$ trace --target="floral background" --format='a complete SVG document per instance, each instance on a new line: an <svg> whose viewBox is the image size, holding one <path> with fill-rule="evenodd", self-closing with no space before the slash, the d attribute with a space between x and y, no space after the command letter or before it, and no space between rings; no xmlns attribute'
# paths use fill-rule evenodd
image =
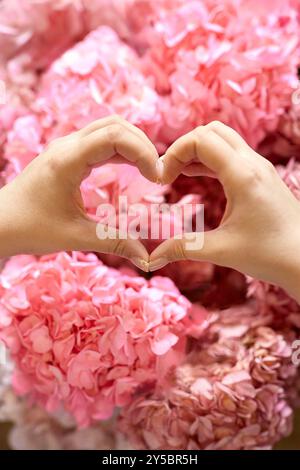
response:
<svg viewBox="0 0 300 470"><path fill-rule="evenodd" d="M236 272L209 264L184 261L163 268L152 277L143 275L114 257L79 253L60 253L45 257L18 256L6 262L0 277L0 339L9 350L9 360L0 370L0 420L9 424L8 444L15 449L143 448L152 449L268 449L277 445L299 447L299 430L290 441L280 441L291 434L299 401L300 379L298 367L291 360L293 340L300 338L300 307L280 289L246 277ZM0 78L6 85L5 103L0 106L0 132L1 184L11 181L51 140L76 130L93 120L112 114L119 114L144 130L161 154L176 138L197 126L217 119L235 128L251 145L274 163L280 175L300 200L300 108L298 71L300 60L300 5L298 0L267 0L259 3L253 0L1 0L0 5ZM206 229L217 227L226 203L220 183L208 178L179 177L171 186L160 187L145 180L133 167L106 165L95 170L81 188L87 211L93 216L101 201L116 204L119 194L127 195L131 202L174 202L196 201L204 203Z"/></svg>

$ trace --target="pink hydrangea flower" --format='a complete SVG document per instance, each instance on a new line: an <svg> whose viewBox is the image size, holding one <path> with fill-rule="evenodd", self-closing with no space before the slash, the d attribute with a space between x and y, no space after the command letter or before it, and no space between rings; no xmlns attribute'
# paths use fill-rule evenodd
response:
<svg viewBox="0 0 300 470"><path fill-rule="evenodd" d="M81 0L44 0L37 2L34 0L28 0L26 3L21 0L5 0L1 2L0 11L0 38L2 46L0 54L0 60L9 60L11 57L21 55L26 58L26 66L24 63L24 70L38 71L48 66L54 59L83 35L87 31L84 25L84 19L82 16Z"/></svg>
<svg viewBox="0 0 300 470"><path fill-rule="evenodd" d="M281 117L278 128L274 134L267 137L260 146L259 150L264 156L269 158L273 161L282 161L283 156L288 159L292 158L300 159L300 87L294 93L291 100L292 101L290 109Z"/></svg>
<svg viewBox="0 0 300 470"><path fill-rule="evenodd" d="M196 126L217 119L233 127L246 138L249 144L255 147L270 133L274 132L278 126L280 117L284 115L291 102L291 95L298 85L297 70L299 63L299 36L300 24L297 9L294 2L281 2L277 0L270 0L262 3L258 6L255 0L227 0L221 3L217 0L207 0L201 3L192 0L187 2L174 2L166 14L159 15L161 2L157 2L158 16L151 26L146 22L145 30L148 34L150 44L143 57L145 69L155 77L157 89L166 96L162 103L164 125L162 129L162 140L167 143L190 130Z"/></svg>
<svg viewBox="0 0 300 470"><path fill-rule="evenodd" d="M83 40L67 51L56 61L51 66L48 72L44 74L34 108L37 112L41 113L41 120L44 127L49 129L48 135L52 137L56 135L64 135L72 130L80 128L92 121L111 114L119 114L148 133L150 138L156 143L158 129L161 125L160 112L160 99L152 85L152 80L143 74L139 58L134 50L121 41L117 35L111 28L103 26L93 31Z"/></svg>
<svg viewBox="0 0 300 470"><path fill-rule="evenodd" d="M172 185L167 195L168 202L178 204L191 203L191 202L204 204L204 220L207 230L216 227L221 219L225 206L225 200L224 193L220 185L216 180L209 178L188 177L181 175ZM183 293L190 293L196 290L199 297L203 290L211 289L213 285L213 280L215 269L211 263L205 262L185 261L181 261L174 264L170 264L159 271L160 274L171 278ZM150 252L157 244L152 243Z"/></svg>
<svg viewBox="0 0 300 470"><path fill-rule="evenodd" d="M96 426L92 426L84 429L76 429L73 427L65 428L59 424L56 420L51 418L46 412L40 409L36 409L33 411L28 407L22 421L14 425L9 433L8 440L11 449L18 450L109 450L114 449L114 431L112 426L104 425L100 423Z"/></svg>
<svg viewBox="0 0 300 470"><path fill-rule="evenodd" d="M180 357L183 350L185 326L183 321L190 309L190 304L178 291L170 279L155 276L149 282L142 278L123 274L102 264L95 255L84 255L79 253L71 255L63 253L38 259L29 256L13 258L6 266L0 277L1 287L0 337L7 346L16 365L13 378L13 385L18 394L29 395L32 400L42 405L50 412L62 406L73 415L80 426L87 426L93 421L110 417L115 407L127 405L140 389L152 387L156 382Z"/></svg>
<svg viewBox="0 0 300 470"><path fill-rule="evenodd" d="M214 267L211 263L207 262L198 263L186 260L177 262L175 267L173 264L169 264L165 267L158 271L160 275L169 277L183 293L187 294L198 290L203 288L203 286L211 285L213 279L214 271Z"/></svg>
<svg viewBox="0 0 300 470"><path fill-rule="evenodd" d="M8 359L5 364L1 364L0 373L0 423L5 423L9 422L12 425L8 433L7 438L10 448L17 450L94 450L104 449L107 450L115 448L117 444L115 432L114 419L107 422L99 422L87 428L82 429L78 429L74 420L69 414L60 409L55 414L50 414L44 409L35 404L30 403L23 397L17 396L14 392L11 386L11 378L14 368L12 361Z"/></svg>
<svg viewBox="0 0 300 470"><path fill-rule="evenodd" d="M44 75L36 98L26 113L16 119L6 137L7 142L4 148L4 156L9 163L4 172L5 180L10 181L39 153L50 140L78 129L95 119L115 113L121 114L129 120L143 128L154 138L157 133L156 127L159 121L158 96L139 69L138 57L129 47L122 43L111 29L102 27L88 35L84 40L61 56ZM141 176L136 168L124 165L120 167L108 165L94 170L82 185L83 198L88 212L94 215L99 204L104 202L115 203L121 193L128 198L128 203L157 201L162 202L167 188L151 183Z"/></svg>
<svg viewBox="0 0 300 470"><path fill-rule="evenodd" d="M199 328L198 339L193 345L193 350L187 358L186 363L176 368L174 375L170 377L170 386L166 390L161 388L137 398L131 405L122 411L118 426L136 449L229 449L234 450L270 448L279 440L291 432L292 412L288 401L287 384L295 383L296 367L291 364L291 348L285 337L268 326L269 320L267 316L257 314L257 310L249 304L222 311L213 312Z"/></svg>
<svg viewBox="0 0 300 470"><path fill-rule="evenodd" d="M35 80L34 74L29 73L27 74L21 73L19 65L17 61L11 60L10 63L2 64L0 59L0 159L1 171L4 167L4 147L7 141L7 137L8 133L12 128L16 119L24 114L28 113L28 104L33 98L34 94L31 88L32 85ZM1 174L1 180L4 179L4 174Z"/></svg>

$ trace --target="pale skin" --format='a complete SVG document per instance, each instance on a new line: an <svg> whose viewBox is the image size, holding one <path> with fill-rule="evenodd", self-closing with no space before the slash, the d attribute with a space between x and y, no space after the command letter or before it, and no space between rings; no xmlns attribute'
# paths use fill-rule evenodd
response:
<svg viewBox="0 0 300 470"><path fill-rule="evenodd" d="M0 190L0 256L5 257L23 253L42 254L53 252L74 250L113 253L128 259L145 271L155 271L168 263L183 259L206 261L235 269L243 273L279 286L300 302L300 262L298 258L300 239L300 204L280 178L272 164L249 147L238 133L221 123L215 122L197 128L177 140L160 159L154 146L142 131L117 116L113 116L93 122L81 130L52 142L43 153L34 159L17 178ZM217 229L205 232L203 248L196 250L188 251L185 239L171 239L164 242L149 255L141 242L134 240L109 239L99 240L96 234L96 225L85 212L79 188L81 182L93 168L109 162L135 164L144 176L153 182L172 183L181 172L188 175L208 175L218 178L223 186L227 200L227 205L222 221Z"/></svg>

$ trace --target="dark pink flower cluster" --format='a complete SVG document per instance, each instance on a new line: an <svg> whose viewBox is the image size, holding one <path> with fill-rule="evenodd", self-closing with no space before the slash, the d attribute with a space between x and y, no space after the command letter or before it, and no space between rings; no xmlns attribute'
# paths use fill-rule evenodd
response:
<svg viewBox="0 0 300 470"><path fill-rule="evenodd" d="M184 364L176 368L174 373L170 378L169 387L163 389L158 387L156 391L137 398L131 405L122 411L119 421L119 427L136 449L221 449L225 450L262 449L269 448L282 438L290 433L292 422L292 410L289 404L288 385L295 384L297 368L291 362L291 349L290 344L283 334L275 332L269 325L271 318L266 315L258 315L256 305L247 304L226 310L213 312L201 326L191 352Z"/></svg>

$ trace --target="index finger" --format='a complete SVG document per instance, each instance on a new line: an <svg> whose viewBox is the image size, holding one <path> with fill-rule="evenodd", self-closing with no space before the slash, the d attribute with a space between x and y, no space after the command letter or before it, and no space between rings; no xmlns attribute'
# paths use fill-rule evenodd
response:
<svg viewBox="0 0 300 470"><path fill-rule="evenodd" d="M176 179L179 174L183 172L186 166L194 162L203 164L218 177L220 181L224 180L227 174L233 171L236 172L236 160L240 158L237 153L224 139L207 126L199 127L187 134L181 137L171 145L163 157L164 168L163 175L163 184L170 183Z"/></svg>
<svg viewBox="0 0 300 470"><path fill-rule="evenodd" d="M133 133L143 141L145 145L149 147L152 151L156 152L156 149L154 145L144 132L136 126L132 124L128 121L122 117L118 115L112 115L96 120L92 122L85 127L79 131L81 135L86 136L99 129L107 126L113 124L120 124L125 127Z"/></svg>
<svg viewBox="0 0 300 470"><path fill-rule="evenodd" d="M113 122L86 135L77 134L75 144L77 149L70 153L67 159L71 170L76 173L80 181L85 177L89 169L99 166L118 156L122 157L130 163L136 165L143 176L151 181L156 182L157 178L156 163L158 159L158 154L154 146L146 145L144 141L128 127L119 122Z"/></svg>

